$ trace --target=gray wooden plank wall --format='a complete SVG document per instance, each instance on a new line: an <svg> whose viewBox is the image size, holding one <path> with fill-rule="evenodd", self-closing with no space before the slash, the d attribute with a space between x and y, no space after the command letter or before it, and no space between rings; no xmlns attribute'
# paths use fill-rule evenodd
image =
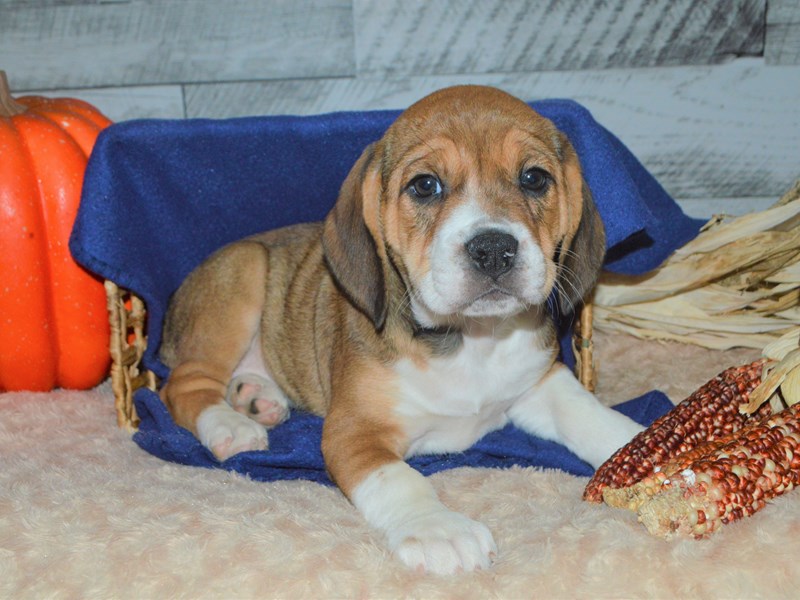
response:
<svg viewBox="0 0 800 600"><path fill-rule="evenodd" d="M718 212L740 213L767 206L800 175L800 0L291 0L0 0L0 63L16 92L79 97L95 104L112 119L209 117L220 118L259 114L309 114L341 110L401 108L439 87L459 83L496 85L527 100L570 96L587 106L599 121L620 137L692 215L705 217Z"/></svg>

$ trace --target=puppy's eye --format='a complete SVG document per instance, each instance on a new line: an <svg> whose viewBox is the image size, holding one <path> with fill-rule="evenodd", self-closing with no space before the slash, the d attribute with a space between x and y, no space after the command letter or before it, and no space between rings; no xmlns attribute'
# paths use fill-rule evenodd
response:
<svg viewBox="0 0 800 600"><path fill-rule="evenodd" d="M418 199L424 200L433 198L442 194L442 187L438 178L433 175L425 174L418 176L411 180L407 187L408 192L413 196Z"/></svg>
<svg viewBox="0 0 800 600"><path fill-rule="evenodd" d="M541 168L535 167L526 170L522 172L519 179L520 185L525 191L537 196L544 194L549 186L551 181L551 176Z"/></svg>

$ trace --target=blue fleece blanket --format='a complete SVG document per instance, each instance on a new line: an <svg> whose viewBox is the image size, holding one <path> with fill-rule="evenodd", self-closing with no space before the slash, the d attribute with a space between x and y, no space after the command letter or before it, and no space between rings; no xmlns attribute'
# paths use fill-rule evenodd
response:
<svg viewBox="0 0 800 600"><path fill-rule="evenodd" d="M398 114L397 110L330 114L310 117L258 117L224 120L143 120L115 124L100 134L86 170L82 200L70 242L71 252L83 266L144 298L148 311L148 347L143 364L164 379L169 371L157 357L162 322L170 296L192 269L221 245L253 233L300 222L321 220L334 203L341 183L364 147L378 139ZM550 119L572 140L607 231L607 269L623 273L640 273L655 267L675 249L696 236L700 223L687 217L652 176L614 135L598 124L587 110L569 99L534 102L531 106ZM326 481L319 455L319 419L298 413L270 434L271 451L238 455L220 466L189 434L174 425L155 394L142 390L135 397L142 424L134 439L145 449L163 458L187 464L231 468L259 479L303 478ZM415 464L425 473L458 466L540 465L587 475L587 467L562 447L531 438L511 428L491 434L466 453L451 456L417 458ZM670 408L666 397L654 392L632 403L640 422L647 423ZM565 362L573 362L566 335L561 339Z"/></svg>
<svg viewBox="0 0 800 600"><path fill-rule="evenodd" d="M330 485L320 449L322 418L300 411L293 411L286 422L269 432L269 450L239 453L221 463L188 431L175 425L165 406L154 392L141 388L135 395L135 403L141 422L139 430L134 436L134 441L145 450L163 459L182 464L212 468L221 468L239 472L261 481L304 479ZM457 467L507 468L513 466L530 466L559 469L578 476L590 476L593 471L592 467L561 445L531 436L511 425L507 425L502 429L489 433L472 447L461 453L438 455L422 455L413 457L407 462L425 475ZM648 425L671 408L672 404L662 393L655 391L619 405L615 408L643 425Z"/></svg>

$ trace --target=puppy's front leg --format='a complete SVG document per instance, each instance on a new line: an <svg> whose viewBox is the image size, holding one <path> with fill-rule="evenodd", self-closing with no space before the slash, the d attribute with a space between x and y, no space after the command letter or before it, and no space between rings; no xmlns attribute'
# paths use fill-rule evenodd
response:
<svg viewBox="0 0 800 600"><path fill-rule="evenodd" d="M533 388L509 410L509 416L514 424L533 435L562 443L582 459L597 468L617 450L630 440L644 428L617 411L605 406L590 392L583 387L565 365L557 363L539 385Z"/></svg>
<svg viewBox="0 0 800 600"><path fill-rule="evenodd" d="M352 491L351 500L370 524L386 534L389 547L405 564L414 569L443 575L489 567L496 548L492 535L484 525L447 508L439 501L433 488L426 478L401 460L380 466L372 472Z"/></svg>
<svg viewBox="0 0 800 600"><path fill-rule="evenodd" d="M430 482L421 474L406 464L381 435L381 428L374 423L363 422L361 427L353 427L352 421L342 428L335 412L328 415L323 433L323 452L330 474L371 526L382 531L386 536L390 550L404 563L413 569L443 575L489 567L496 548L492 535L485 526L449 509L440 502Z"/></svg>

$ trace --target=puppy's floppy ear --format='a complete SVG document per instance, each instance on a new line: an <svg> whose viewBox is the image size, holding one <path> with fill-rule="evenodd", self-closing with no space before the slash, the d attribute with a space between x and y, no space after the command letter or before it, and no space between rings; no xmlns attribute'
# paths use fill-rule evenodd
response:
<svg viewBox="0 0 800 600"><path fill-rule="evenodd" d="M353 304L369 317L377 329L381 329L385 322L387 313L386 264L386 255L379 223L379 205L381 190L380 176L376 163L376 144L371 144L364 151L353 167L342 185L336 204L325 219L322 240L326 261L337 283Z"/></svg>
<svg viewBox="0 0 800 600"><path fill-rule="evenodd" d="M559 292L559 307L562 314L571 313L596 283L602 266L605 253L605 235L603 223L593 201L591 192L583 176L577 154L565 135L559 134L567 197L561 199L566 209L561 238L555 257L558 266L557 277Z"/></svg>

